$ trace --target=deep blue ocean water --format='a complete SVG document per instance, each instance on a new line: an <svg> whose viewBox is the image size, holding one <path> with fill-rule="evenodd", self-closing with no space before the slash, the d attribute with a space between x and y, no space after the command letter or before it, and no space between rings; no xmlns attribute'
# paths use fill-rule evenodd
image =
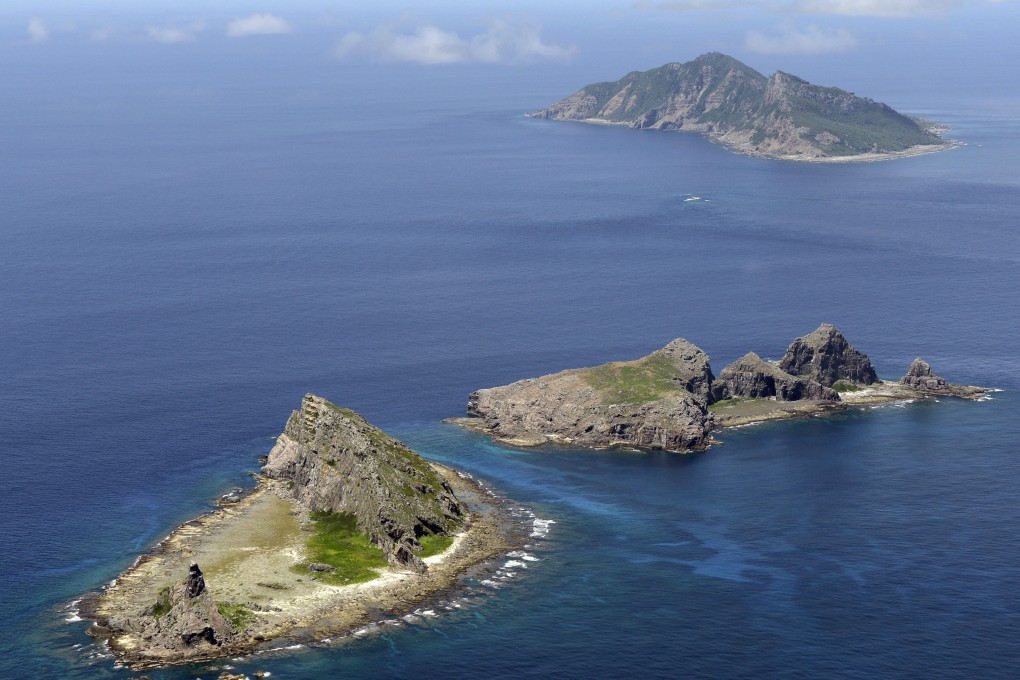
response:
<svg viewBox="0 0 1020 680"><path fill-rule="evenodd" d="M577 83L472 78L459 72L394 82L379 75L323 85L238 80L229 87L155 72L143 89L113 75L102 81L22 84L0 115L2 238L0 253L0 431L2 435L0 677L127 678L67 614L69 602L113 578L141 552L253 471L306 391L357 410L433 459L457 465L554 524L528 548L539 559L493 587L473 583L462 606L351 641L234 663L281 678L406 677L960 678L1014 678L1020 657L1020 460L1020 365L1015 360L1020 326L1020 127L1013 102L945 94L889 103L951 125L967 146L934 155L874 164L805 165L739 157L698 137L532 120L520 114L569 92ZM507 448L439 421L462 413L471 390L567 368L641 356L682 335L707 350L717 371L749 349L772 358L823 321L837 324L887 378L899 377L917 354L952 381L1001 387L992 401L914 403L723 432L721 445L699 455ZM160 679L214 676L207 666L151 673Z"/></svg>

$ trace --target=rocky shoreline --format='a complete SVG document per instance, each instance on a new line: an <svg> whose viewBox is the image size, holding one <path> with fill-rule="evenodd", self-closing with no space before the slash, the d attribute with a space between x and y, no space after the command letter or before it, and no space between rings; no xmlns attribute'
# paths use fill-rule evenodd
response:
<svg viewBox="0 0 1020 680"><path fill-rule="evenodd" d="M407 541L375 542L392 559L373 580L341 586L325 582L331 565L308 564L305 569L313 508L296 494L293 479L259 476L255 490L179 527L101 591L81 598L78 615L94 622L88 633L105 641L120 661L135 669L205 661L341 636L391 617L406 615L438 596L456 588L465 572L522 547L527 539L524 527L513 515L510 504L470 477L438 464L425 463L462 512L448 547L439 554L401 561L396 554ZM278 457L271 454L267 468L279 477ZM387 526L392 528L399 513L389 512ZM321 485L318 475L307 486Z"/></svg>
<svg viewBox="0 0 1020 680"><path fill-rule="evenodd" d="M823 324L813 332L793 341L780 362L765 361L752 351L724 368L717 378L712 372L707 354L682 338L643 358L557 373L471 393L468 402L468 417L451 418L447 421L481 432L512 446L532 446L551 443L591 448L657 449L682 453L704 450L715 442L711 434L718 429L807 416L867 404L948 396L966 399L984 398L990 389L952 384L933 372L929 364L918 357L898 382L880 380L868 356L851 345L835 326Z"/></svg>

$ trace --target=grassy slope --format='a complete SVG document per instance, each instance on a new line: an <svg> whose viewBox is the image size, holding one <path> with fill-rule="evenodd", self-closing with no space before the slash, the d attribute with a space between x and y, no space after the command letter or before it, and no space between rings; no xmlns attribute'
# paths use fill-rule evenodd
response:
<svg viewBox="0 0 1020 680"><path fill-rule="evenodd" d="M664 356L653 354L643 359L629 362L617 362L580 370L580 377L591 387L600 392L603 402L609 404L638 404L657 400L681 389L674 380L677 370Z"/></svg>

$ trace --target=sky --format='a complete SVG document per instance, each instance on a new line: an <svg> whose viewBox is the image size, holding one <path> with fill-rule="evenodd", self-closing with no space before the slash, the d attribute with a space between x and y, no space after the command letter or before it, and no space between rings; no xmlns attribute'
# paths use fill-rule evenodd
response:
<svg viewBox="0 0 1020 680"><path fill-rule="evenodd" d="M118 0L7 0L0 10L0 81L24 75L23 86L43 70L82 69L91 64L95 76L152 60L163 68L231 69L247 65L267 71L283 68L320 70L387 69L424 78L453 78L470 70L496 78L535 77L570 92L589 82L615 79L632 70L644 70L672 61L687 61L707 51L724 51L766 74L782 69L823 85L837 85L861 94L925 93L949 81L949 89L1018 92L1020 0L624 0L618 1L454 0L415 2L364 2L209 0L156 1Z"/></svg>

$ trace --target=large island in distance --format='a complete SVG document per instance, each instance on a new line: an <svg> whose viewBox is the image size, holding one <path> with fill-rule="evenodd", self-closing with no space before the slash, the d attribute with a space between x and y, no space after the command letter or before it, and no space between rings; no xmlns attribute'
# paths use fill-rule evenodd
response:
<svg viewBox="0 0 1020 680"><path fill-rule="evenodd" d="M899 381L881 381L868 356L851 345L835 326L823 323L817 330L793 341L780 361L771 363L751 352L723 368L718 377L713 374L707 354L691 343L681 338L643 358L566 371L474 392L469 397L467 418L454 418L449 421L487 433L509 444L523 446L557 443L593 448L617 446L683 452L704 450L713 442L712 431L720 428L795 417L854 405L943 396L977 399L988 394L985 388L951 384L933 372L929 364L918 357Z"/></svg>
<svg viewBox="0 0 1020 680"><path fill-rule="evenodd" d="M833 87L818 86L779 70L769 78L728 55L712 52L685 63L670 63L648 71L632 72L617 81L592 84L545 109L527 114L533 117L627 126L634 128L699 132L739 153L779 159L824 162L882 160L941 150L957 144L938 135L948 128L899 113L882 103Z"/></svg>

